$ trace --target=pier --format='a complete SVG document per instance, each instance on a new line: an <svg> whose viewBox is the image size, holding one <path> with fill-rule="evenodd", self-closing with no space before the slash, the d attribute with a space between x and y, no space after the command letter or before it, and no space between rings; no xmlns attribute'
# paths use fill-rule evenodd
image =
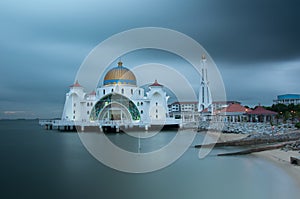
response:
<svg viewBox="0 0 300 199"><path fill-rule="evenodd" d="M39 120L39 125L43 126L46 130L56 130L54 129L61 131L79 131L83 132L89 130L98 130L106 132L121 132L122 130L131 129L140 129L149 130L152 128L181 128L182 126L181 120L178 120L176 124L174 121L167 121L169 120L164 121L163 126L161 122L155 123L135 122L123 121L119 120L97 121L77 121L55 120Z"/></svg>

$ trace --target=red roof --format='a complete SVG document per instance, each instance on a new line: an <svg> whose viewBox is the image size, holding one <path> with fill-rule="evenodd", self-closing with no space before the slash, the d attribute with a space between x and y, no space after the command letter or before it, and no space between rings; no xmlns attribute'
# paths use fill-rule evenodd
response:
<svg viewBox="0 0 300 199"><path fill-rule="evenodd" d="M264 108L260 106L259 106L253 110L248 112L247 114L252 115L276 115L277 113L273 111L267 110Z"/></svg>
<svg viewBox="0 0 300 199"><path fill-rule="evenodd" d="M160 84L157 82L157 81L156 79L155 82L149 86L164 86Z"/></svg>
<svg viewBox="0 0 300 199"><path fill-rule="evenodd" d="M96 95L96 92L94 90L88 95Z"/></svg>
<svg viewBox="0 0 300 199"><path fill-rule="evenodd" d="M224 108L221 110L219 111L222 112L240 112L244 113L248 112L249 109L239 104L235 103L234 104L230 104L228 107Z"/></svg>
<svg viewBox="0 0 300 199"><path fill-rule="evenodd" d="M82 87L78 82L78 80L76 80L75 84L74 84L69 87Z"/></svg>

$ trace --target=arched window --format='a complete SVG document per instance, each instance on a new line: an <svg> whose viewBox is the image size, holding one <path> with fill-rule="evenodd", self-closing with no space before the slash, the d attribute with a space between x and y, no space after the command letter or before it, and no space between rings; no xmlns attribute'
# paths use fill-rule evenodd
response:
<svg viewBox="0 0 300 199"><path fill-rule="evenodd" d="M137 106L141 105L139 104L141 103L137 102Z"/></svg>
<svg viewBox="0 0 300 199"><path fill-rule="evenodd" d="M111 89L111 92L114 92L114 89Z"/></svg>
<svg viewBox="0 0 300 199"><path fill-rule="evenodd" d="M156 102L156 106L158 106L158 102Z"/></svg>
<svg viewBox="0 0 300 199"><path fill-rule="evenodd" d="M87 115L89 115L89 111L87 111Z"/></svg>
<svg viewBox="0 0 300 199"><path fill-rule="evenodd" d="M156 109L156 113L158 113L158 109Z"/></svg>
<svg viewBox="0 0 300 199"><path fill-rule="evenodd" d="M93 106L93 103L91 101L90 105Z"/></svg>
<svg viewBox="0 0 300 199"><path fill-rule="evenodd" d="M105 89L103 89L103 95L105 95Z"/></svg>
<svg viewBox="0 0 300 199"><path fill-rule="evenodd" d="M133 89L131 89L131 94L133 94Z"/></svg>
<svg viewBox="0 0 300 199"><path fill-rule="evenodd" d="M89 106L89 103L87 103L87 106Z"/></svg>
<svg viewBox="0 0 300 199"><path fill-rule="evenodd" d="M143 106L143 102L141 102L141 106Z"/></svg>
<svg viewBox="0 0 300 199"><path fill-rule="evenodd" d="M124 89L122 87L121 92L123 95L124 93Z"/></svg>
<svg viewBox="0 0 300 199"><path fill-rule="evenodd" d="M143 110L141 110L141 114L143 114Z"/></svg>
<svg viewBox="0 0 300 199"><path fill-rule="evenodd" d="M139 90L139 95L141 95L141 90Z"/></svg>

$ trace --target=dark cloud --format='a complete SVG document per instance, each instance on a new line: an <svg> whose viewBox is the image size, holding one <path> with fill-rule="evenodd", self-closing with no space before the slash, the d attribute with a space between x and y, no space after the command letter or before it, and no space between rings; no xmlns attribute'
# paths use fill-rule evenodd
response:
<svg viewBox="0 0 300 199"><path fill-rule="evenodd" d="M11 115L24 114L30 110L29 117L42 116L59 114L67 87L73 80L80 65L88 53L100 42L112 35L132 28L150 26L170 28L184 33L190 36L200 43L210 54L217 64L223 76L229 98L251 104L261 103L270 104L277 94L293 92L300 92L297 86L300 63L300 27L299 22L300 14L298 10L300 3L296 0L283 1L279 0L228 0L224 1L214 0L190 0L177 2L169 0L149 0L145 1L133 0L127 1L107 0L103 1L87 0L73 1L69 0L61 1L57 0L47 1L30 0L26 1L16 0L2 0L0 4L0 22L1 26L0 39L1 68L0 89L0 107L1 117L5 116L4 111Z"/></svg>

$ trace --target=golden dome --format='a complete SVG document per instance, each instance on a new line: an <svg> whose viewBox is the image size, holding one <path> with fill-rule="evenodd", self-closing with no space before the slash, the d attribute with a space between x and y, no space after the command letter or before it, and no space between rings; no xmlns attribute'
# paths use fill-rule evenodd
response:
<svg viewBox="0 0 300 199"><path fill-rule="evenodd" d="M106 73L108 74L105 75L103 84L105 85L118 84L132 85L136 85L136 79L134 74L127 68L123 66L121 60L119 63L118 61L118 66L113 68Z"/></svg>

